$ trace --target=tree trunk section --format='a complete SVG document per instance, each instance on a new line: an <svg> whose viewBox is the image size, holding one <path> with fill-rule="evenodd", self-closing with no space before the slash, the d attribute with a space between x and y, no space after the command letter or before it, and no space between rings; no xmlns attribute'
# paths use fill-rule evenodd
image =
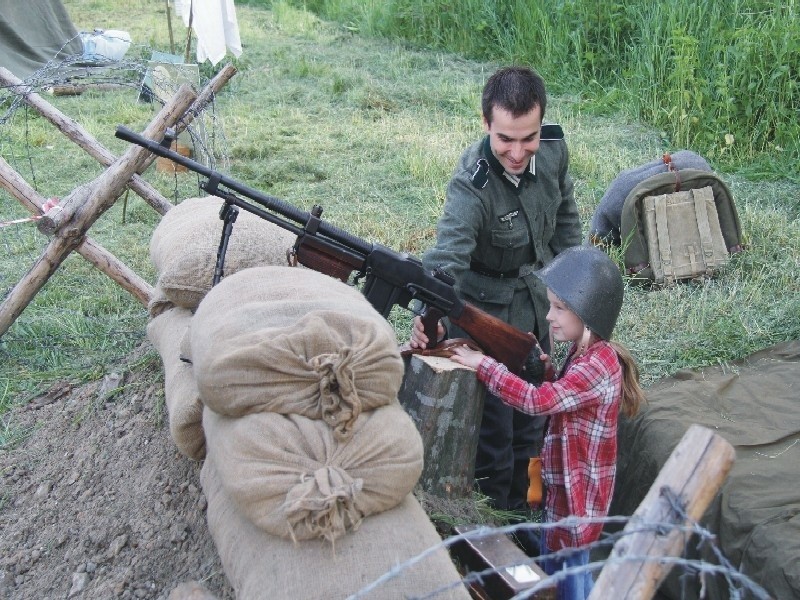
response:
<svg viewBox="0 0 800 600"><path fill-rule="evenodd" d="M485 389L478 381L473 370L459 365L445 358L413 354L404 358L406 365L405 375L399 394L400 401L415 423L421 435L424 447L424 467L419 483L425 491L439 497L451 499L470 497L474 489L474 465L482 414Z"/></svg>

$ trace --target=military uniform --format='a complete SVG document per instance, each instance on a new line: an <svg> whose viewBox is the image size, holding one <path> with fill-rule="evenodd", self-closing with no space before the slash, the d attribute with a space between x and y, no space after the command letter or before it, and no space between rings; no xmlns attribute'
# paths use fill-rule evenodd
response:
<svg viewBox="0 0 800 600"><path fill-rule="evenodd" d="M547 264L558 252L581 243L581 228L568 169L569 157L562 130L558 125L543 125L541 133L541 144L525 172L518 176L507 174L491 150L488 136L466 149L448 185L444 210L437 225L437 243L422 258L427 269L441 267L455 278L455 289L463 299L523 331L534 331L545 351L549 351L548 327L545 319L548 309L545 286L531 273ZM541 442L543 419L519 413L487 393L476 461L476 479L483 493L490 496L499 509L525 509L528 459ZM467 337L465 332L448 323L449 337Z"/></svg>

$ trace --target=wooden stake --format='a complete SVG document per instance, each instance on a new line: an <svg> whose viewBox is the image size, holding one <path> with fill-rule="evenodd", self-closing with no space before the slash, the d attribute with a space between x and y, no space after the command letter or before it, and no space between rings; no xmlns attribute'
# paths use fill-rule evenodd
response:
<svg viewBox="0 0 800 600"><path fill-rule="evenodd" d="M16 92L22 96L27 104L34 108L65 135L101 164L107 167L117 158L79 124L59 111L7 69L0 67L0 83L16 87ZM137 173L131 177L130 187L160 214L165 214L171 207L170 202Z"/></svg>
<svg viewBox="0 0 800 600"><path fill-rule="evenodd" d="M87 237L76 249L80 255L107 275L124 289L130 293L143 305L147 306L153 293L153 287L144 280L111 253L91 239ZM0 184L33 214L41 214L43 205L47 201L42 197L0 157Z"/></svg>
<svg viewBox="0 0 800 600"><path fill-rule="evenodd" d="M132 175L140 169L150 155L146 150L136 145L131 145L125 153L91 184L91 190L85 203L75 211L73 218L70 222L63 224L29 272L20 280L0 306L0 337L4 334L70 252L78 247L84 240L84 236L93 223L112 205ZM183 85L146 128L143 135L151 139L161 139L164 130L177 122L197 97L191 86Z"/></svg>
<svg viewBox="0 0 800 600"><path fill-rule="evenodd" d="M600 600L605 598L646 600L651 598L671 569L671 565L659 563L658 558L665 556L680 556L692 533L679 529L699 520L725 481L735 459L735 450L724 438L699 425L691 425L660 471L648 493L624 529L622 537L616 543L589 596L589 600ZM682 509L679 513L674 510L671 498L678 498Z"/></svg>

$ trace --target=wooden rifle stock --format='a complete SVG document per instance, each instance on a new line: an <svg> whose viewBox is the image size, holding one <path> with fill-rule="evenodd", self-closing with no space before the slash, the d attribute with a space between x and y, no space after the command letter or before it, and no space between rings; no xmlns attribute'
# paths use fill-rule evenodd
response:
<svg viewBox="0 0 800 600"><path fill-rule="evenodd" d="M300 235L297 240L290 255L302 265L329 276L337 278L346 283L354 270L363 271L364 258L343 248L333 248L330 243L324 243L314 236L308 235Z"/></svg>
<svg viewBox="0 0 800 600"><path fill-rule="evenodd" d="M450 321L468 333L473 340L482 348L484 352L506 366L513 373L518 375L522 372L526 359L536 344L536 339L532 334L526 333L485 312L470 304L464 303L463 310L458 317L450 316Z"/></svg>

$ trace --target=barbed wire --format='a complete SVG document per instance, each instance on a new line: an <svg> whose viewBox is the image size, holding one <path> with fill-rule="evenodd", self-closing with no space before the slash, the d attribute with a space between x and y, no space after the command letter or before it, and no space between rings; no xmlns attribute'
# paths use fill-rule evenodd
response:
<svg viewBox="0 0 800 600"><path fill-rule="evenodd" d="M625 538L637 534L650 533L662 536L675 531L690 539L693 535L699 538L697 546L711 548L719 564L687 557L634 555L628 554L621 556L612 553L606 560L595 560L584 565L569 567L552 574L513 596L511 600L525 600L571 576L588 573L597 573L610 564L640 565L644 563L654 563L684 569L681 578L692 576L700 580L702 589L707 586L706 577L720 575L724 577L730 600L742 600L746 591L756 600L768 600L772 597L765 589L732 566L717 545L717 535L688 517L680 505L672 505L672 510L679 509L678 513L688 524L682 525L670 520L648 522L639 517L613 516L601 518L588 518L568 517L554 523L522 523L498 527L483 526L470 531L452 536L397 565L351 596L347 600L359 600L442 550L448 550L460 543L501 535L513 535L521 531L538 532L559 527L574 527L580 524L628 525L627 528L615 533L607 533L598 541L579 550L601 550ZM461 586L483 582L485 578L514 567L541 563L547 559L564 558L578 549L565 549L559 551L491 567L483 570L469 572L460 579L437 588L423 595L409 595L408 600L430 600Z"/></svg>
<svg viewBox="0 0 800 600"><path fill-rule="evenodd" d="M198 65L189 65L162 59L171 55L159 53L146 45L131 45L122 60L105 60L101 57L88 58L83 54L63 54L65 50L80 34L64 43L54 58L23 80L22 84L0 86L4 93L0 95L0 127L12 123L20 108L25 107L25 126L27 135L28 109L25 96L31 92L53 92L59 88L72 89L77 93L94 88L112 87L129 88L137 92L137 100L144 102L156 102L162 105L175 93L183 82L190 81L197 89L206 84ZM214 169L228 167L227 142L221 120L212 99L207 109L192 115L193 121L185 126L191 140L195 159Z"/></svg>

